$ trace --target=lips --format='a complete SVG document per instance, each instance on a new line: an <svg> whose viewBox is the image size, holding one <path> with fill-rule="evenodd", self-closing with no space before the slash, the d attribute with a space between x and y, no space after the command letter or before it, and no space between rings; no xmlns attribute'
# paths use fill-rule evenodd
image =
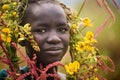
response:
<svg viewBox="0 0 120 80"><path fill-rule="evenodd" d="M54 47L50 47L52 48L48 48L44 50L45 53L53 55L57 55L63 52L63 49L62 48Z"/></svg>

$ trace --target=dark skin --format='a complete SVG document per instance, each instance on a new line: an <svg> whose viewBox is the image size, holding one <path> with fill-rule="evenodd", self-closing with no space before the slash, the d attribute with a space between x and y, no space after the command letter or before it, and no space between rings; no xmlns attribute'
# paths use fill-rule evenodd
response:
<svg viewBox="0 0 120 80"><path fill-rule="evenodd" d="M26 11L25 16L23 19L24 23L29 23L31 24L32 32L33 35L35 40L38 44L40 48L40 52L36 52L31 46L29 42L25 42L25 46L27 53L30 58L32 58L34 53L38 54L37 55L37 65L39 68L39 64L42 63L44 67L49 64L54 62L59 61L62 59L66 52L68 48L69 40L69 28L67 24L66 16L63 9L58 5L57 4L45 3L40 5L38 4L34 4L27 7L31 9ZM52 69L47 72L52 73L53 71L53 69Z"/></svg>

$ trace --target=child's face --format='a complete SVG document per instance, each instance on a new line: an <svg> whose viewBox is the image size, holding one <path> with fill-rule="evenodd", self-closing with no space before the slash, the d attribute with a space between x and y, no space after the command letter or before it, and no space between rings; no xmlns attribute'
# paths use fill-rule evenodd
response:
<svg viewBox="0 0 120 80"><path fill-rule="evenodd" d="M69 35L68 31L69 29L67 23L65 14L63 10L60 6L53 4L44 4L40 5L33 5L31 6L31 10L29 11L30 13L26 16L31 18L27 19L26 18L26 22L29 22L31 25L32 29L32 33L34 37L34 38L38 44L40 48L40 52L37 52L37 57L39 62L41 62L45 64L47 64L57 61L61 60L64 55L66 52L68 47L69 41ZM31 49L29 44L26 45L28 55L30 56L34 53L32 49Z"/></svg>

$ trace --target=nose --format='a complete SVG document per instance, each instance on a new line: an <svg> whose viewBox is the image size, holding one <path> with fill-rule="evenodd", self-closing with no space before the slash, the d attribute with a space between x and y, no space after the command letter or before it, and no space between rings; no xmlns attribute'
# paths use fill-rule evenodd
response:
<svg viewBox="0 0 120 80"><path fill-rule="evenodd" d="M61 42L61 40L59 36L57 35L59 34L53 33L51 34L49 34L49 36L47 40L48 43L51 44L57 44Z"/></svg>

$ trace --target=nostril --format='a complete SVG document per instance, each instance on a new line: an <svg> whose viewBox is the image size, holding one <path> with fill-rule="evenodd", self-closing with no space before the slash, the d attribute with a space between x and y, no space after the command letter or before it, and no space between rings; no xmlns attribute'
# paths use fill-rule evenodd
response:
<svg viewBox="0 0 120 80"><path fill-rule="evenodd" d="M61 42L61 39L57 36L53 35L55 36L50 36L47 41L47 42L52 44L56 44Z"/></svg>

